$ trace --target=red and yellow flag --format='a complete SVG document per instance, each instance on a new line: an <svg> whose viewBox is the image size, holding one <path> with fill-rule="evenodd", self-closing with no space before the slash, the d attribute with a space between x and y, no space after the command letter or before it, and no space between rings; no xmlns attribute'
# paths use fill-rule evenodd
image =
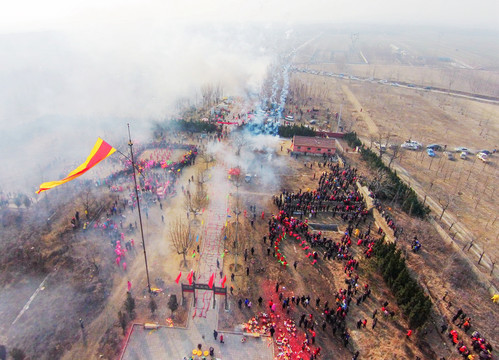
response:
<svg viewBox="0 0 499 360"><path fill-rule="evenodd" d="M44 191L55 187L70 181L82 175L103 160L112 154L117 150L100 138L99 137L86 161L71 172L63 179L58 181L45 182L40 185L39 189L36 193L38 194Z"/></svg>

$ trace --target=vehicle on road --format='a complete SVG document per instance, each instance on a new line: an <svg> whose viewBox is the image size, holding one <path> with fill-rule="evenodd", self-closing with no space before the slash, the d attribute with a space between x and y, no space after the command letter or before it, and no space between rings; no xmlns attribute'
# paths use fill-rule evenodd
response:
<svg viewBox="0 0 499 360"><path fill-rule="evenodd" d="M376 148L383 150L381 151L386 151L386 145L382 144L378 142L375 142L374 144Z"/></svg>
<svg viewBox="0 0 499 360"><path fill-rule="evenodd" d="M443 147L441 145L437 144L431 144L426 146L427 149L432 149L434 151L439 151L443 150Z"/></svg>
<svg viewBox="0 0 499 360"><path fill-rule="evenodd" d="M463 151L462 153L461 151L460 158L460 159L465 160L467 159L467 152Z"/></svg>
<svg viewBox="0 0 499 360"><path fill-rule="evenodd" d="M428 156L433 157L437 156L436 155L433 149L429 148L428 150L427 148L427 152Z"/></svg>
<svg viewBox="0 0 499 360"><path fill-rule="evenodd" d="M413 150L418 150L422 148L422 144L416 141L410 140L402 144L401 147L406 149Z"/></svg>
<svg viewBox="0 0 499 360"><path fill-rule="evenodd" d="M481 161L485 162L485 163L489 161L488 155L484 153L478 153L477 156Z"/></svg>
<svg viewBox="0 0 499 360"><path fill-rule="evenodd" d="M459 152L463 153L461 152L471 153L471 152L468 148L464 147L456 147L455 150L455 152Z"/></svg>

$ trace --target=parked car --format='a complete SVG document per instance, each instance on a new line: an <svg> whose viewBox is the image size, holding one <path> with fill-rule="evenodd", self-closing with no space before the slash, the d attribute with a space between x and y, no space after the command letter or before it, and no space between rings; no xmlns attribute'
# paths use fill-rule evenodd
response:
<svg viewBox="0 0 499 360"><path fill-rule="evenodd" d="M460 157L462 160L466 160L467 158L467 152L463 151L462 153L461 151Z"/></svg>
<svg viewBox="0 0 499 360"><path fill-rule="evenodd" d="M406 149L413 150L418 150L422 148L422 144L416 141L410 140L402 144L401 147Z"/></svg>
<svg viewBox="0 0 499 360"><path fill-rule="evenodd" d="M454 159L454 154L451 152L450 152L447 151L443 153L447 156L448 160L454 160L455 158Z"/></svg>
<svg viewBox="0 0 499 360"><path fill-rule="evenodd" d="M456 149L455 147L455 152L459 152L463 153L461 152L471 153L471 152L468 148L464 147L457 147Z"/></svg>
<svg viewBox="0 0 499 360"><path fill-rule="evenodd" d="M478 153L477 156L480 160L484 162L488 162L489 161L488 156L487 154L483 153Z"/></svg>
<svg viewBox="0 0 499 360"><path fill-rule="evenodd" d="M478 151L478 154L482 154L481 153L486 155L489 156L491 155L491 151L485 150L482 150Z"/></svg>
<svg viewBox="0 0 499 360"><path fill-rule="evenodd" d="M428 149L432 149L434 151L440 151L444 148L441 145L437 144L431 144L426 147Z"/></svg>
<svg viewBox="0 0 499 360"><path fill-rule="evenodd" d="M376 148L383 150L381 151L386 151L386 145L382 144L378 143L380 142L375 142L374 144Z"/></svg>
<svg viewBox="0 0 499 360"><path fill-rule="evenodd" d="M435 157L435 153L433 149L429 148L428 147L427 152L428 156L433 157Z"/></svg>

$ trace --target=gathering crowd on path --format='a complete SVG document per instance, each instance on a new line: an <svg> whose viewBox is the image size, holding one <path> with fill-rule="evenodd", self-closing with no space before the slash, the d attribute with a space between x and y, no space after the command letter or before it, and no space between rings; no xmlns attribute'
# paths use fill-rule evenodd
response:
<svg viewBox="0 0 499 360"><path fill-rule="evenodd" d="M275 286L275 292L266 299L260 295L257 300L259 307L267 300L269 313L274 313L281 309L278 319L284 324L292 318L304 330L302 346L293 353L300 359L316 359L320 354L321 348L314 345L317 331L339 337L345 347L349 346L352 329L348 328L346 318L352 311L352 305L361 306L365 301L370 301L370 308L375 307L369 320L362 316L355 322L357 331L361 331L368 326L374 331L381 315L382 319L394 319L396 313L387 300L371 299L371 290L368 283L360 284L358 270L362 256L369 259L373 254L373 248L376 242L384 239L385 235L381 227L373 230L373 223L369 223L361 232L359 225L367 220L368 214L361 195L356 191L354 185L357 179L357 169L347 167L342 169L336 165L328 164L329 171L321 173L317 190L292 192L284 191L279 195L272 198L279 211L268 220L268 233L261 239L267 248L267 256L274 256L284 267L288 267L288 259L281 249L282 242L288 240L299 244L311 260L310 266L319 266L319 261L341 261L345 275L344 282L345 286L326 296L326 302L318 296L313 299L310 294L299 296L290 290L280 290L279 281ZM318 212L330 212L333 217L339 212L346 226L346 230L338 241L327 237L320 231L311 231L307 218L303 221L303 215L310 217L316 216ZM492 360L491 345L475 331L472 336L472 346L479 358L469 351L462 340L455 340L459 352L466 360ZM292 259L294 270L303 275L303 266L307 266L307 262ZM394 219L387 213L382 210L382 215L390 228L397 231ZM254 299L238 300L239 308L245 307L251 309ZM413 252L417 252L422 246L415 235L412 245ZM461 321L462 328L467 331L470 327L470 318ZM353 344L352 360L357 360L360 354ZM273 338L280 321L276 320L278 324L272 327L269 333ZM411 339L413 330L407 328L406 338ZM353 245L357 246L354 256L351 250ZM284 351L278 343L278 349L282 355ZM320 315L314 315L313 309L317 310ZM457 332L453 329L448 337ZM300 215L299 219L291 215ZM415 360L421 359L416 355Z"/></svg>

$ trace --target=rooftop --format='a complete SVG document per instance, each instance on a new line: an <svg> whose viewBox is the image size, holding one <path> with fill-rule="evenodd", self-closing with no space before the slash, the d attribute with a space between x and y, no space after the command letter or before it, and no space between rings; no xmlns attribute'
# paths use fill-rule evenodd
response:
<svg viewBox="0 0 499 360"><path fill-rule="evenodd" d="M293 141L294 145L297 146L315 147L322 148L335 148L335 139L316 137L294 136Z"/></svg>

